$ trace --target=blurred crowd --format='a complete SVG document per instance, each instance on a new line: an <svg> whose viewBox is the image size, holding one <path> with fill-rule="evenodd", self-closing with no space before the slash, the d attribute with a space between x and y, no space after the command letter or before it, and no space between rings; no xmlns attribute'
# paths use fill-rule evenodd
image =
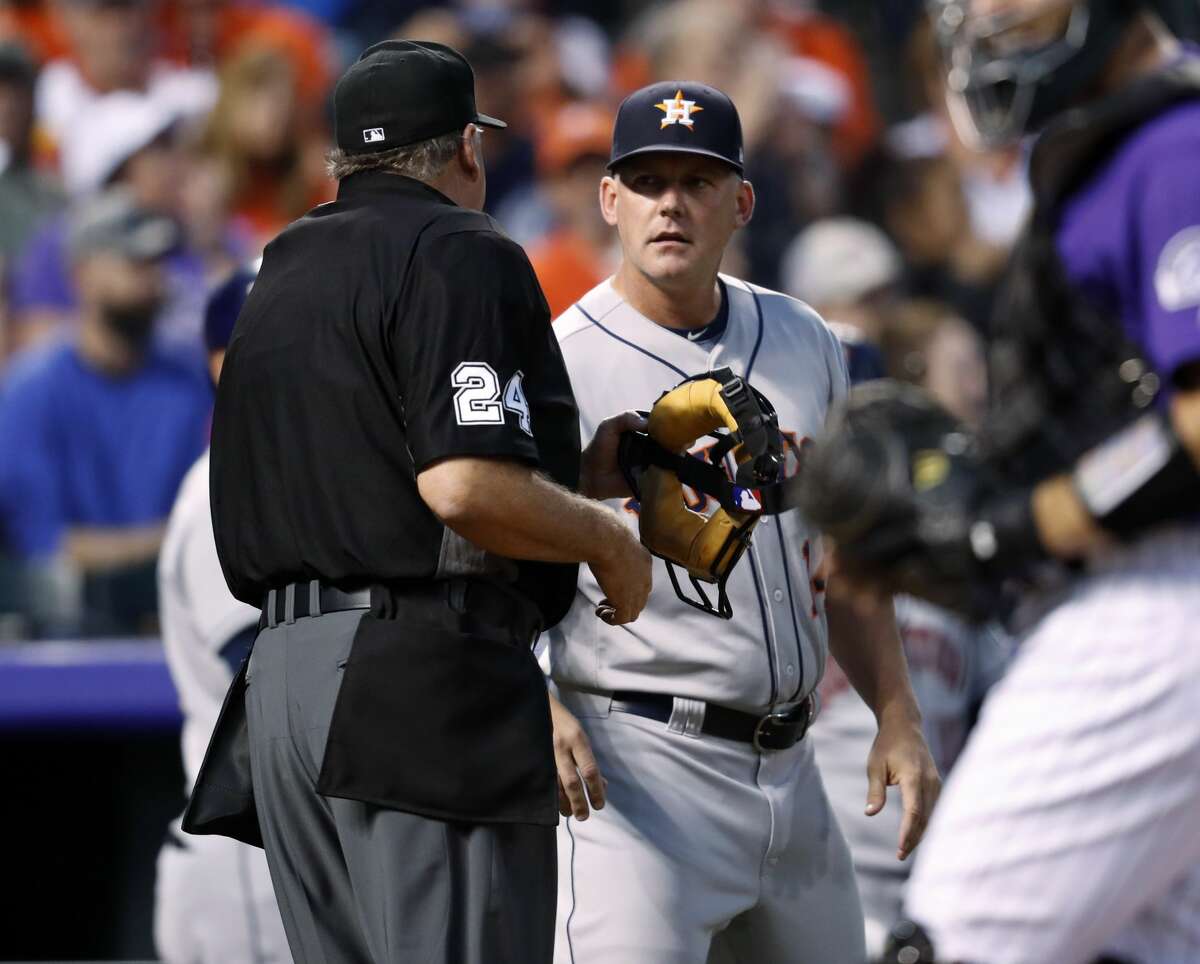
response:
<svg viewBox="0 0 1200 964"><path fill-rule="evenodd" d="M596 206L615 106L627 92L653 80L688 77L728 91L741 111L757 212L728 254L726 271L809 301L835 326L860 377L886 374L932 385L967 420L978 418L985 395L982 349L993 288L1029 202L1020 152L973 155L957 140L943 106L939 61L919 0L817 5L809 0L673 0L633 2L296 0L288 4L229 0L9 0L0 7L0 638L155 632L154 566L165 520L181 478L206 445L212 397L201 337L204 298L238 265L255 257L284 225L335 194L325 172L331 84L365 45L392 35L446 42L463 51L475 67L480 109L511 124L487 134L488 210L528 251L555 315L611 272L616 262L614 238Z"/></svg>

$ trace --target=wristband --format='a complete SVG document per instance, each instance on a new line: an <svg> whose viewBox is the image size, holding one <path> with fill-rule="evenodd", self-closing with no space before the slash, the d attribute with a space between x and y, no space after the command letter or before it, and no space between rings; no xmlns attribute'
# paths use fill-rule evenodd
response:
<svg viewBox="0 0 1200 964"><path fill-rule="evenodd" d="M1106 441L1083 455L1077 463L1073 475L1074 485L1087 510L1101 527L1123 539L1130 538L1152 525L1174 519L1196 510L1200 495L1200 474L1190 454L1180 441L1165 413L1154 412L1145 415Z"/></svg>

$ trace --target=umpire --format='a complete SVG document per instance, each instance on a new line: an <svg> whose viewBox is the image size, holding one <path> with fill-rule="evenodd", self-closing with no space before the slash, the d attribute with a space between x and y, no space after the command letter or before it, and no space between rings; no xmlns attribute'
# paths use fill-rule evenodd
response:
<svg viewBox="0 0 1200 964"><path fill-rule="evenodd" d="M615 441L632 416L609 419L581 458L576 406L540 290L524 253L484 215L483 129L505 124L476 112L472 69L456 51L434 43L391 41L371 47L342 77L335 91L337 200L315 209L271 242L228 349L213 427L211 492L218 553L233 595L264 610L245 681L250 763L263 842L292 952L297 962L547 962L551 960L556 883L556 783L546 686L530 649L539 631L560 620L574 596L577 561L587 561L608 595L601 615L615 623L634 619L649 595L650 558L613 512L583 496L608 497L620 492Z"/></svg>

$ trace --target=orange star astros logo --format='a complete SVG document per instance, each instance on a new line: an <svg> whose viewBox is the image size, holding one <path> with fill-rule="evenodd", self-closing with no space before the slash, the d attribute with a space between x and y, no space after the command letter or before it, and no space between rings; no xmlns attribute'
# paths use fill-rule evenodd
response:
<svg viewBox="0 0 1200 964"><path fill-rule="evenodd" d="M695 101L684 99L681 89L676 92L674 100L665 100L654 105L658 109L664 112L666 116L661 120L660 130L672 124L680 124L691 130L695 122L691 118L692 114L703 110Z"/></svg>

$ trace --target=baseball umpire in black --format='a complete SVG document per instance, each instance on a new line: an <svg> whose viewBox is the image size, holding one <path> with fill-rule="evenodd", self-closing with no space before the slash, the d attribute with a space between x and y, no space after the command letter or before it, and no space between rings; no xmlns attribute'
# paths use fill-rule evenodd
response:
<svg viewBox="0 0 1200 964"><path fill-rule="evenodd" d="M263 608L263 617L245 678L249 752L259 823L291 948L298 962L547 962L551 959L555 897L556 779L546 687L530 649L539 631L560 620L574 596L577 562L588 562L608 596L598 614L614 623L635 619L650 592L650 557L611 511L583 496L607 497L623 490L615 457L617 436L635 416L610 418L581 456L576 406L540 290L523 251L480 212L485 193L482 129L505 126L475 109L473 73L461 55L439 44L391 41L371 47L343 76L335 91L337 200L315 209L271 242L228 349L214 420L211 491L218 551L235 596Z"/></svg>

